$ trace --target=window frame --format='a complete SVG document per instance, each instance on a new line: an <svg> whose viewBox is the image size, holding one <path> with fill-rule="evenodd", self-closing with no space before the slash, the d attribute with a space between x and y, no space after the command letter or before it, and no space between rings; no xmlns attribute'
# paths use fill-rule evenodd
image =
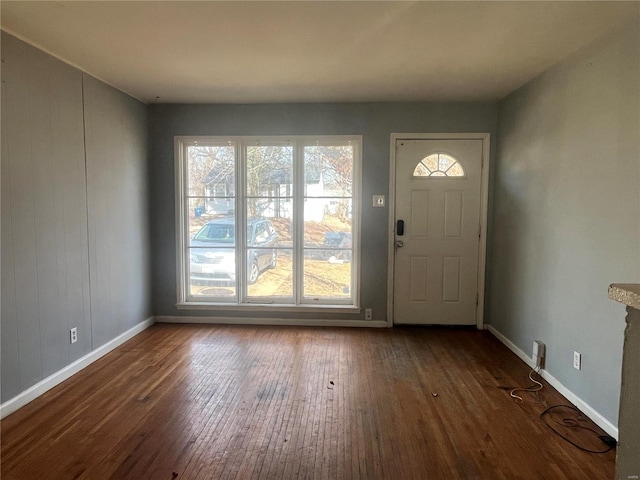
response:
<svg viewBox="0 0 640 480"><path fill-rule="evenodd" d="M356 313L360 311L360 263L361 247L360 243L362 144L362 135L315 135L265 136L174 136L175 197L176 217L175 221L177 305L178 309L264 311L265 307L272 311L302 311L343 312ZM352 145L353 153L351 197L351 223L352 245L350 297L346 299L327 297L315 298L303 296L304 268L304 213L305 199L304 154L305 146ZM246 277L247 268L245 255L247 222L246 155L247 148L258 145L271 145L288 144L293 146L292 224L294 235L291 250L295 259L292 274L293 289L291 301L280 301L279 297L257 297L248 295ZM235 150L235 184L234 191L236 234L236 289L235 296L225 299L218 297L201 298L191 295L189 272L189 207L188 148L195 145L233 146Z"/></svg>

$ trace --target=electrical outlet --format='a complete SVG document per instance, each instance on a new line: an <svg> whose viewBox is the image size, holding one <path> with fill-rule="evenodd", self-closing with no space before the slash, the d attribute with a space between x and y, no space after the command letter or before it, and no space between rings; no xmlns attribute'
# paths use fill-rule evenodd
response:
<svg viewBox="0 0 640 480"><path fill-rule="evenodd" d="M581 353L574 351L573 358L573 367L578 370L581 370Z"/></svg>
<svg viewBox="0 0 640 480"><path fill-rule="evenodd" d="M372 320L372 310L371 308L367 308L366 310L365 308L365 320Z"/></svg>
<svg viewBox="0 0 640 480"><path fill-rule="evenodd" d="M71 344L76 343L78 339L77 328L78 327L74 327L70 329L70 342Z"/></svg>

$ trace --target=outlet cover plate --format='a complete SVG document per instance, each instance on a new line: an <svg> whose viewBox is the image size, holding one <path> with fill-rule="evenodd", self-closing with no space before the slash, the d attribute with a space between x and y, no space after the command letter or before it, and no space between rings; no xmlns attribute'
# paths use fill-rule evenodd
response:
<svg viewBox="0 0 640 480"><path fill-rule="evenodd" d="M581 353L574 351L573 358L573 367L578 370L581 370Z"/></svg>

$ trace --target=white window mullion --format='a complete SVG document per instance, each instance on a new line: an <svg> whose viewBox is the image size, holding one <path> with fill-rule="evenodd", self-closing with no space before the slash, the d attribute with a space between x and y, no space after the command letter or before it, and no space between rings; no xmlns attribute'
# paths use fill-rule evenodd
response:
<svg viewBox="0 0 640 480"><path fill-rule="evenodd" d="M247 233L246 208L247 204L246 199L247 194L246 189L246 154L247 142L239 141L236 144L236 204L235 213L236 235L236 293L238 296L238 301L242 304L247 302L247 283L246 279L247 265L247 256L245 248Z"/></svg>
<svg viewBox="0 0 640 480"><path fill-rule="evenodd" d="M182 207L182 214L184 219L183 224L183 240L184 244L183 251L183 263L184 279L182 287L187 295L191 295L190 278L188 274L190 270L189 264L190 260L190 240L189 215L189 175L188 171L189 157L189 144L184 146L183 151L183 174L181 179L184 195L182 195L183 202Z"/></svg>
<svg viewBox="0 0 640 480"><path fill-rule="evenodd" d="M189 234L188 221L183 221L188 218L188 198L185 194L188 190L187 160L188 150L188 144L180 144L179 172L176 172L180 186L178 213L178 220L179 224L177 227L179 234L179 254L181 261L179 266L180 270L180 281L178 282L179 298L183 299L189 297L189 281L188 268L190 256L189 245Z"/></svg>
<svg viewBox="0 0 640 480"><path fill-rule="evenodd" d="M295 234L293 255L294 263L294 300L296 305L302 304L303 288L304 235L304 164L303 162L304 148L301 142L297 141L294 144L294 182L293 189L294 229Z"/></svg>
<svg viewBox="0 0 640 480"><path fill-rule="evenodd" d="M361 141L352 141L353 149L353 160L351 201L352 219L352 244L351 248L352 256L351 286L352 304L359 307L360 301L360 272L361 258L360 254L361 242L361 215L362 203L361 199L362 163L362 150L363 146Z"/></svg>

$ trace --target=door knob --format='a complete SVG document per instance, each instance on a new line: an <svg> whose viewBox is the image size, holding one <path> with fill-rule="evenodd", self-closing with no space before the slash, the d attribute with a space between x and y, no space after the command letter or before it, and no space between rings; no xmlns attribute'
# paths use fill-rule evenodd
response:
<svg viewBox="0 0 640 480"><path fill-rule="evenodd" d="M402 240L396 240L395 245L396 249L399 248L403 247L404 245L404 244Z"/></svg>

